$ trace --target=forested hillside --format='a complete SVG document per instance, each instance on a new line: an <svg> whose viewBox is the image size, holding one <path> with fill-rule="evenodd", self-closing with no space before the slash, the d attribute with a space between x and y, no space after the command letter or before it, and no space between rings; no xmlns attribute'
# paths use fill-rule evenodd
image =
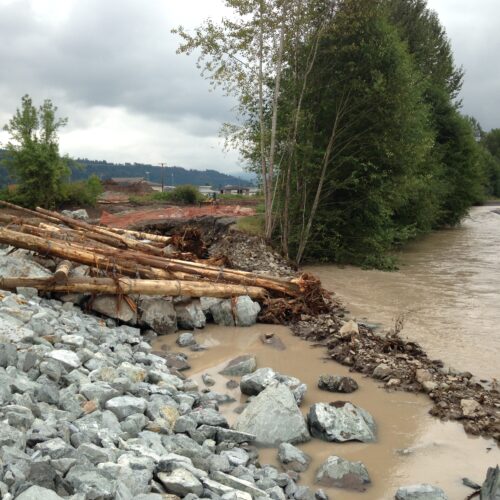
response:
<svg viewBox="0 0 500 500"><path fill-rule="evenodd" d="M139 163L127 164L117 164L101 160L79 159L70 162L71 174L71 181L83 180L95 175L101 179L113 177L143 177L152 182L161 183L162 179L162 167ZM224 174L215 170L201 170L187 169L180 167L165 167L163 172L165 185L180 185L184 184L205 185L210 185L214 187L218 187L226 185L236 185L251 186L252 182L230 175ZM9 180L8 171L2 167L0 169L0 186L4 186L9 183L14 183L15 181ZM0 150L0 162L4 156L5 158L6 150Z"/></svg>

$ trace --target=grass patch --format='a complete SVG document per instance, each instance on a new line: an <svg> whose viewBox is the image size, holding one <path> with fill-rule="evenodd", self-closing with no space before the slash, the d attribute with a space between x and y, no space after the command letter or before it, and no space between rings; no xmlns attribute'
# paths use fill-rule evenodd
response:
<svg viewBox="0 0 500 500"><path fill-rule="evenodd" d="M263 214L258 214L251 216L241 217L237 219L236 226L237 230L247 234L258 236L262 236L264 233L264 218Z"/></svg>

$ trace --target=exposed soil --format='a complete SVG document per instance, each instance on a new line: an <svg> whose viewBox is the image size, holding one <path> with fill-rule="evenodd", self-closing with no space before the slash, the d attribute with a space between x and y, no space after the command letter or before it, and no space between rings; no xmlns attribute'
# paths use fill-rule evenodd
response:
<svg viewBox="0 0 500 500"><path fill-rule="evenodd" d="M229 216L233 217L255 215L255 209L251 207L247 207L222 205L209 205L205 206L169 206L161 208L150 208L134 210L112 214L106 211L102 212L100 220L101 224L107 225L119 228L135 228L153 225L174 219L186 221L204 216Z"/></svg>

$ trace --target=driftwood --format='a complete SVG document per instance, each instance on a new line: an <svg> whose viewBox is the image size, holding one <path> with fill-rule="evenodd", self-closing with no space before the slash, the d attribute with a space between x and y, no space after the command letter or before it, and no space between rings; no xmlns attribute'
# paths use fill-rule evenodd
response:
<svg viewBox="0 0 500 500"><path fill-rule="evenodd" d="M111 228L110 226L109 230L115 233L128 236L132 236L136 238L144 240L148 240L152 242L157 242L162 244L167 245L172 242L172 237L168 236L154 234L146 232L136 231L118 228Z"/></svg>
<svg viewBox="0 0 500 500"><path fill-rule="evenodd" d="M18 287L31 287L45 291L69 293L97 293L126 295L130 294L176 296L231 298L236 296L247 295L255 299L264 299L267 294L265 289L257 287L248 287L239 285L219 283L172 280L137 280L123 277L115 279L109 278L83 278L69 278L66 282L58 283L52 278L0 278L0 289L14 290Z"/></svg>
<svg viewBox="0 0 500 500"><path fill-rule="evenodd" d="M54 280L56 283L60 283L67 282L71 268L72 268L72 264L70 261L64 260L63 259L57 266L56 270L54 274Z"/></svg>

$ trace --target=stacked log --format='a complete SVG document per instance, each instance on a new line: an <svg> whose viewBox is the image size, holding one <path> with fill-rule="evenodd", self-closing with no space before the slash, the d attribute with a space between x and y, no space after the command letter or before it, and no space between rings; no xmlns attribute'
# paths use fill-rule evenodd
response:
<svg viewBox="0 0 500 500"><path fill-rule="evenodd" d="M213 264L211 260L198 258L191 254L181 253L171 256L171 247L177 240L169 236L113 228L91 224L56 212L38 208L34 211L0 201L4 205L19 212L23 216L1 215L0 242L60 260L53 277L41 279L1 277L0 288L9 289L28 286L47 292L101 293L122 295L135 294L151 295L230 298L241 295L247 295L262 302L285 299L295 304L299 301L324 303L324 296L318 280L306 275L288 279L263 275ZM93 277L71 277L72 264L84 264L91 268Z"/></svg>

